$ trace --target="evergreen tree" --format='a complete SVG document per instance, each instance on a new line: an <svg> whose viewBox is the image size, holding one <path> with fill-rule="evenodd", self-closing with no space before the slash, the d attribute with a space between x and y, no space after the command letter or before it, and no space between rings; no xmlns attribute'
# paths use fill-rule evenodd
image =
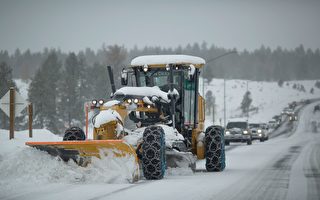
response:
<svg viewBox="0 0 320 200"><path fill-rule="evenodd" d="M240 107L241 109L243 114L247 114L249 112L249 108L252 102L252 99L250 91L247 91L245 94L241 103L241 107Z"/></svg>
<svg viewBox="0 0 320 200"><path fill-rule="evenodd" d="M81 84L80 75L82 72L81 66L75 53L70 53L65 61L64 68L65 68L63 72L61 86L60 90L61 96L61 101L59 107L60 113L64 122L66 122L68 127L73 126L79 126L81 120L83 116L83 103L81 100L80 92Z"/></svg>
<svg viewBox="0 0 320 200"><path fill-rule="evenodd" d="M42 128L47 128L54 133L58 133L60 125L57 111L57 103L59 99L58 90L58 84L61 73L60 74L61 64L58 60L56 53L52 50L47 59L43 63L41 67L37 72L30 85L28 96L29 96L29 101L33 103L35 110L34 117L35 127Z"/></svg>
<svg viewBox="0 0 320 200"><path fill-rule="evenodd" d="M15 83L12 78L12 68L4 62L3 62L1 63L0 64L0 98L1 98L9 91L10 87L16 87ZM8 129L9 127L9 119L7 115L1 110L0 113L0 121L2 122L0 127L3 129Z"/></svg>

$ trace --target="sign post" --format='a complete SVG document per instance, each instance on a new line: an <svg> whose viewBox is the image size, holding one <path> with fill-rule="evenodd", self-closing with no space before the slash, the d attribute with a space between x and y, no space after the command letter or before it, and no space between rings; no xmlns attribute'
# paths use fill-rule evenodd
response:
<svg viewBox="0 0 320 200"><path fill-rule="evenodd" d="M28 106L29 123L28 126L29 124L28 128L29 126L29 138L32 138L33 134L32 133L32 129L33 115L33 107L31 102Z"/></svg>
<svg viewBox="0 0 320 200"><path fill-rule="evenodd" d="M9 128L9 138L12 139L14 138L14 127L15 117L19 115L23 109L24 110L27 106L27 103L15 89L14 87L11 87L9 91L0 99L0 107L9 118L10 125Z"/></svg>
<svg viewBox="0 0 320 200"><path fill-rule="evenodd" d="M12 86L10 89L10 109L9 107L10 111L8 112L10 112L9 116L10 120L10 129L9 127L10 131L9 138L10 140L14 138L14 126L15 110L15 90Z"/></svg>

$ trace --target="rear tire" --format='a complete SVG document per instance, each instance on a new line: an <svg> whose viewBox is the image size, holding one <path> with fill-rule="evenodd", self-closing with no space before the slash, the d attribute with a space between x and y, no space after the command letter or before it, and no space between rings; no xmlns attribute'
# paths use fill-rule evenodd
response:
<svg viewBox="0 0 320 200"><path fill-rule="evenodd" d="M225 146L231 145L230 144L230 142L229 141L225 141Z"/></svg>
<svg viewBox="0 0 320 200"><path fill-rule="evenodd" d="M225 148L224 143L225 145L224 139L224 135L221 127L217 126L211 126L206 129L205 134L205 145L206 169L208 172L219 171L223 171L226 165L225 164Z"/></svg>
<svg viewBox="0 0 320 200"><path fill-rule="evenodd" d="M260 142L264 142L265 140L266 139L262 138L261 137Z"/></svg>
<svg viewBox="0 0 320 200"><path fill-rule="evenodd" d="M163 129L159 126L150 126L145 129L145 130L143 134L142 153L142 168L144 176L147 180L155 180L162 179L165 173L166 164L165 147L165 134Z"/></svg>
<svg viewBox="0 0 320 200"><path fill-rule="evenodd" d="M252 145L252 139L248 139L250 140L247 140L247 145Z"/></svg>
<svg viewBox="0 0 320 200"><path fill-rule="evenodd" d="M81 128L77 127L72 127L68 129L65 132L63 139L63 141L78 141L85 140L86 138L84 131Z"/></svg>

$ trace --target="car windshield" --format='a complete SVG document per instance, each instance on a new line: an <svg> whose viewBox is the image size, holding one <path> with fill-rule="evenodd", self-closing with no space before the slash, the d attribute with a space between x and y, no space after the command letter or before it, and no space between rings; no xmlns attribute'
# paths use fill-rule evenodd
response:
<svg viewBox="0 0 320 200"><path fill-rule="evenodd" d="M247 127L247 122L229 122L227 125L227 129L237 128L246 129Z"/></svg>
<svg viewBox="0 0 320 200"><path fill-rule="evenodd" d="M260 128L260 124L249 124L249 127L252 128Z"/></svg>

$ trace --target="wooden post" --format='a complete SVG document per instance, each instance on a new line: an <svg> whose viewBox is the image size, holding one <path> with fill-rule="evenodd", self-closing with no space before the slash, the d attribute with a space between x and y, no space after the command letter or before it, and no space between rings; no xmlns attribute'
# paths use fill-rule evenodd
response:
<svg viewBox="0 0 320 200"><path fill-rule="evenodd" d="M10 133L9 138L10 140L14 138L14 127L15 111L15 89L14 87L10 87L10 118L9 116L10 120L10 128L9 135Z"/></svg>
<svg viewBox="0 0 320 200"><path fill-rule="evenodd" d="M85 105L85 116L86 120L85 118L86 122L86 141L88 138L88 117L89 107L87 103Z"/></svg>
<svg viewBox="0 0 320 200"><path fill-rule="evenodd" d="M31 102L28 106L29 123L29 127L28 125L29 129L29 138L32 138L33 136L32 130L33 116L33 106Z"/></svg>

